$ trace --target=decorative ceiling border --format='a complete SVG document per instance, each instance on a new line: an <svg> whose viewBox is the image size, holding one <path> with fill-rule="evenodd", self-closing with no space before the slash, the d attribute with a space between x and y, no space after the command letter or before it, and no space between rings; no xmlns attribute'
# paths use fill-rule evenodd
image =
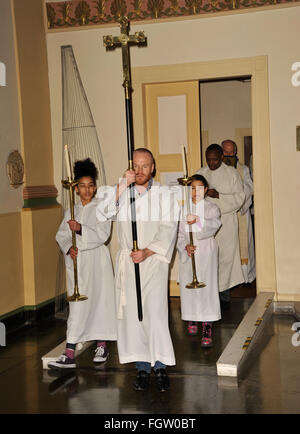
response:
<svg viewBox="0 0 300 434"><path fill-rule="evenodd" d="M299 0L68 0L70 1L52 2L46 2L47 20L47 26L49 30L76 27L85 27L95 25L115 24L121 16L126 15L131 22L138 21L158 20L159 19L188 17L214 13L227 12L264 7L269 7L300 4Z"/></svg>

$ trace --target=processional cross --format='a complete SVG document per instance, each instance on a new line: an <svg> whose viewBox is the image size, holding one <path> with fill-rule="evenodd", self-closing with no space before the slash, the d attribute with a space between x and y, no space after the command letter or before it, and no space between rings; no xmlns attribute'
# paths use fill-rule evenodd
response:
<svg viewBox="0 0 300 434"><path fill-rule="evenodd" d="M123 79L124 77L123 85L125 92L126 125L127 133L128 163L129 169L133 170L133 161L134 141L133 126L132 103L132 88L131 81L130 58L130 53L129 49L131 45L143 46L147 46L147 39L142 31L137 32L133 35L129 35L129 21L127 17L121 17L119 21L121 30L121 34L117 36L108 35L103 37L103 41L107 51L114 50L115 48L122 47ZM133 251L138 251L136 218L135 197L134 184L130 184L131 219L132 227ZM139 268L139 264L134 264L135 268L136 288L138 315L139 320L142 321L143 317L142 308L140 275Z"/></svg>

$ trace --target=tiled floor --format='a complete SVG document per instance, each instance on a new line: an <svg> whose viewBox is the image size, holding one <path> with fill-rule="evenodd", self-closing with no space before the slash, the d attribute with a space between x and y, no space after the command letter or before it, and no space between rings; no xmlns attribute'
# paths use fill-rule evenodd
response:
<svg viewBox="0 0 300 434"><path fill-rule="evenodd" d="M171 382L171 389L165 393L158 393L153 376L149 390L145 392L135 392L131 386L135 377L134 364L119 365L116 344L110 343L110 357L106 364L96 368L92 362L93 348L86 350L78 359L78 370L60 375L54 372L42 370L41 357L63 340L65 336L65 324L62 320L53 319L45 321L37 327L32 327L8 338L7 347L0 347L0 413L77 413L132 414L140 413L155 414L252 413L300 413L300 371L299 366L300 348L292 344L292 324L296 321L292 316L274 316L265 327L263 335L256 350L251 355L244 372L239 380L217 376L215 363L253 300L233 298L230 310L224 312L222 320L217 323L214 329L214 347L210 349L200 349L200 336L189 337L186 332L186 324L180 320L179 298L170 301L170 324L177 362L176 366L168 369Z"/></svg>

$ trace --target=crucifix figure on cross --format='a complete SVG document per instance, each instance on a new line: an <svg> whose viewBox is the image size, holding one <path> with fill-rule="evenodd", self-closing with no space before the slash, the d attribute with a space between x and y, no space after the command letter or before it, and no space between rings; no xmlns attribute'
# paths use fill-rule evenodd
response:
<svg viewBox="0 0 300 434"><path fill-rule="evenodd" d="M118 47L122 47L123 74L124 80L123 85L125 89L125 96L128 100L130 97L131 86L130 65L130 60L129 47L132 45L143 46L147 46L147 39L143 31L139 31L132 35L129 34L130 27L128 18L124 16L119 19L121 34L117 36L108 35L103 37L103 41L107 51L112 50Z"/></svg>
<svg viewBox="0 0 300 434"><path fill-rule="evenodd" d="M133 35L129 35L129 21L127 17L121 17L119 21L121 30L121 34L118 36L113 36L109 35L102 38L107 51L113 50L118 47L122 47L123 76L124 80L123 85L125 92L126 125L127 133L128 163L128 169L133 171L133 160L134 142L133 125L132 104L132 100L131 96L132 92L130 65L130 56L129 47L132 45L143 46L147 45L147 39L142 31L137 32ZM133 246L133 251L138 251L137 229L135 199L135 188L134 184L129 185L130 193L131 222ZM134 263L135 270L136 290L138 316L139 322L143 320L142 302L141 293L140 271L138 263Z"/></svg>

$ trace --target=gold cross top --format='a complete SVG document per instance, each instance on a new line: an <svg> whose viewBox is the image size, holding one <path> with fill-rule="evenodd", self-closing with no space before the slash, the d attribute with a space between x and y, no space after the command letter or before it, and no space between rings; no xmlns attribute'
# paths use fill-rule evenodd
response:
<svg viewBox="0 0 300 434"><path fill-rule="evenodd" d="M129 35L129 22L128 18L124 16L119 19L121 34L117 36L108 35L103 37L103 42L105 47L107 51L112 50L119 47L122 47L123 73L124 80L123 85L125 89L127 95L129 95L129 91L131 91L130 63L129 48L130 45L146 46L147 40L143 31L135 32L135 35Z"/></svg>

